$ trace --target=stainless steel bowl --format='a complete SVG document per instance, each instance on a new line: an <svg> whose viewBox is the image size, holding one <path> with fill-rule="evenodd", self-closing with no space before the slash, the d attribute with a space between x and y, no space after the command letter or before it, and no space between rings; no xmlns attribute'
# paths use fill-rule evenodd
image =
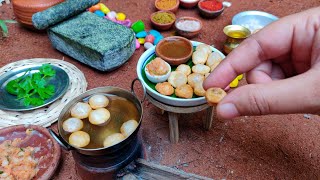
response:
<svg viewBox="0 0 320 180"><path fill-rule="evenodd" d="M235 25L239 25L243 26L247 28L251 31L251 33L259 29L261 29L267 25L279 19L279 18L273 15L266 12L260 11L245 11L237 14L232 18L232 24Z"/></svg>
<svg viewBox="0 0 320 180"><path fill-rule="evenodd" d="M74 150L82 154L87 155L95 156L96 155L107 155L116 152L120 149L125 148L130 142L135 140L137 136L138 131L141 125L143 114L142 102L143 102L145 98L146 92L145 88L142 83L143 91L143 97L140 101L134 91L134 84L136 80L140 81L139 79L135 79L131 85L131 92L121 88L109 86L92 89L80 95L69 102L62 110L58 119L58 125L59 135L50 129L48 130L53 137L64 149L69 150ZM139 113L140 119L138 119L138 126L132 134L122 141L112 146L92 149L80 148L75 147L69 144L67 139L63 138L62 133L63 129L62 128L62 124L70 112L70 108L76 103L94 94L100 94L102 93L116 95L124 98L132 102L136 107Z"/></svg>

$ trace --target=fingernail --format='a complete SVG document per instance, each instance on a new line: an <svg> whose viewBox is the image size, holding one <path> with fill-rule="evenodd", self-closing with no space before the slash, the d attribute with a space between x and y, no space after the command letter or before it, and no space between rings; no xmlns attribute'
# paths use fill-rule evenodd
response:
<svg viewBox="0 0 320 180"><path fill-rule="evenodd" d="M235 105L231 103L225 103L227 104L223 104L217 107L219 108L217 109L220 117L226 119L230 119L235 117L240 116L240 115Z"/></svg>

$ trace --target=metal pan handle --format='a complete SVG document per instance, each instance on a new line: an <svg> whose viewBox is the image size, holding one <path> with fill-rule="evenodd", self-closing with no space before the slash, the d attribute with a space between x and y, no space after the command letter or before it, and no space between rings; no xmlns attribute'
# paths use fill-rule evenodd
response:
<svg viewBox="0 0 320 180"><path fill-rule="evenodd" d="M68 151L73 149L70 145L66 144L62 138L58 135L51 129L49 128L48 130L50 134L60 145L61 146L66 150Z"/></svg>
<svg viewBox="0 0 320 180"><path fill-rule="evenodd" d="M144 101L146 97L146 89L144 85L143 84L140 79L137 78L133 80L131 84L131 92L137 97L138 97L135 92L134 89L134 85L136 81L139 81L143 89L143 95L142 100L140 100L141 105Z"/></svg>

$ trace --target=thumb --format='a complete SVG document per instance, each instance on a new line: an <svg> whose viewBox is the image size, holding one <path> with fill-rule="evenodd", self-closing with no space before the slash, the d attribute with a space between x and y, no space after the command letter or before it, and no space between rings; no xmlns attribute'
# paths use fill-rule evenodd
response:
<svg viewBox="0 0 320 180"><path fill-rule="evenodd" d="M243 86L236 89L227 95L217 106L217 113L220 118L229 119L239 116L246 115L260 115L273 114L296 113L312 113L319 112L320 108L320 87L316 84L319 84L319 79L317 79L320 75L319 71L313 70L312 69L307 72L294 77L282 80L274 81L264 84L252 84Z"/></svg>

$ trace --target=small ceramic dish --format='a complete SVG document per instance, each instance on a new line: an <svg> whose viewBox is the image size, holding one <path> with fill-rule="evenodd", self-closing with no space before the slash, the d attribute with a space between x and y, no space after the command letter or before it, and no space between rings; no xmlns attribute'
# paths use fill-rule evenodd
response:
<svg viewBox="0 0 320 180"><path fill-rule="evenodd" d="M172 37L167 37L161 40L157 45L155 49L157 56L161 58L167 62L171 65L179 65L188 61L192 55L193 51L193 47L191 41L185 38L178 36L170 36Z"/></svg>
<svg viewBox="0 0 320 180"><path fill-rule="evenodd" d="M184 7L185 8L192 8L196 6L198 4L199 0L180 0L180 6Z"/></svg>
<svg viewBox="0 0 320 180"><path fill-rule="evenodd" d="M158 83L166 81L169 77L171 72L171 67L166 61L165 63L168 69L167 73L163 75L155 75L149 72L148 67L147 69L147 65L145 68L145 72L146 76L150 82L151 81L153 83Z"/></svg>
<svg viewBox="0 0 320 180"><path fill-rule="evenodd" d="M178 34L184 37L188 38L192 38L198 35L200 32L202 28L202 24L201 20L198 19L193 17L181 17L177 19L175 23L175 27ZM185 24L181 24L184 22L185 22ZM192 28L190 27L195 26ZM189 23L186 23L187 22Z"/></svg>
<svg viewBox="0 0 320 180"><path fill-rule="evenodd" d="M159 11L152 13L150 17L151 23L152 25L155 29L163 31L166 30L170 29L174 23L176 19L176 18L175 14L170 11ZM159 13L169 13L167 14L173 17L173 20L171 22L167 23L162 23L156 22L156 19L155 21L154 16L158 14Z"/></svg>
<svg viewBox="0 0 320 180"><path fill-rule="evenodd" d="M198 8L201 16L203 16L205 18L215 18L219 16L224 11L224 7L223 5L221 9L216 11L212 11L205 9L201 7L201 3L204 1L208 1L206 0L200 0L198 3Z"/></svg>
<svg viewBox="0 0 320 180"><path fill-rule="evenodd" d="M10 146L13 148L19 148L23 153L25 148L31 147L34 148L33 158L38 159L38 166L37 164L38 171L33 179L42 180L52 179L51 178L58 167L61 154L61 150L58 144L51 136L46 128L40 126L30 125L15 125L17 126L12 126L4 128L0 130L0 145L6 141L20 141L17 146ZM12 158L14 161L15 159L10 156L8 158ZM9 159L9 164L11 160Z"/></svg>
<svg viewBox="0 0 320 180"><path fill-rule="evenodd" d="M176 0L176 4L173 6L168 8L164 8L160 6L159 7L159 2L164 1L162 0L155 0L155 8L159 11L170 11L174 13L176 13L178 9L180 2L180 0Z"/></svg>

